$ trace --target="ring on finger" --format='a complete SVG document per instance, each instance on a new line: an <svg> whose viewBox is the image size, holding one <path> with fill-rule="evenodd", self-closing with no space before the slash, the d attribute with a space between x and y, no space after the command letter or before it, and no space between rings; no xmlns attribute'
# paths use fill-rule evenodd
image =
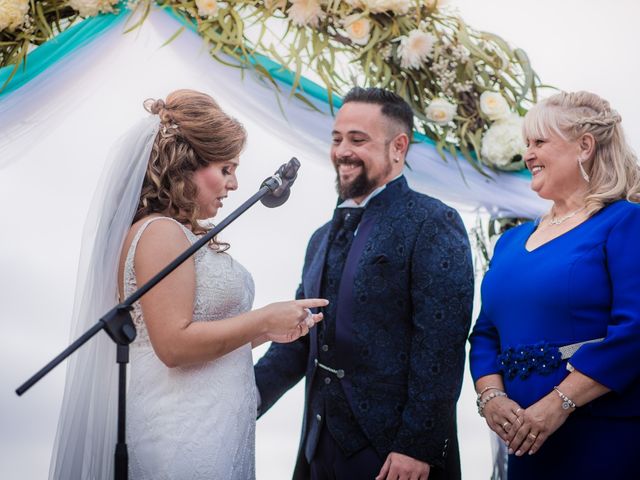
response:
<svg viewBox="0 0 640 480"><path fill-rule="evenodd" d="M312 328L315 324L315 322L313 318L313 315L310 309L308 308L303 309L307 312L307 315L304 320L308 328Z"/></svg>
<svg viewBox="0 0 640 480"><path fill-rule="evenodd" d="M537 439L537 435L530 433L529 432L528 437L529 437L533 439L535 441Z"/></svg>
<svg viewBox="0 0 640 480"><path fill-rule="evenodd" d="M510 423L509 421L505 421L502 425L503 430L507 431L507 426L511 424Z"/></svg>

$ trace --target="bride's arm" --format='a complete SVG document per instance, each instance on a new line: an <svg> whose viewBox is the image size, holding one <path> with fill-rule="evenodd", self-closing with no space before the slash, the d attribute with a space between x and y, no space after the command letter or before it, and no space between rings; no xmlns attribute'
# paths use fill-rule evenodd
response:
<svg viewBox="0 0 640 480"><path fill-rule="evenodd" d="M299 336L304 330L304 320L308 313L303 309L326 305L326 300L311 299L276 303L226 319L208 322L192 322L195 291L195 261L190 258L141 298L141 305L150 340L156 354L169 368L207 361L220 357L261 336L269 334ZM158 221L150 224L140 238L134 260L138 286L145 283L190 245L181 228L173 222Z"/></svg>

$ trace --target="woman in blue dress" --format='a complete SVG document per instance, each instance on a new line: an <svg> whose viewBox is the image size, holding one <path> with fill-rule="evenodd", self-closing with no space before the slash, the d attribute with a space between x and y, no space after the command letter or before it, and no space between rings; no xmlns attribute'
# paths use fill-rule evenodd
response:
<svg viewBox="0 0 640 480"><path fill-rule="evenodd" d="M482 309L471 336L470 366L478 395L478 409L491 429L503 439L509 451L508 479L627 478L637 478L637 443L640 438L640 248L640 170L636 157L625 140L618 113L604 100L590 92L559 93L533 107L525 118L526 164L532 175L531 189L553 203L549 212L538 220L507 231L497 243L491 264L482 284Z"/></svg>

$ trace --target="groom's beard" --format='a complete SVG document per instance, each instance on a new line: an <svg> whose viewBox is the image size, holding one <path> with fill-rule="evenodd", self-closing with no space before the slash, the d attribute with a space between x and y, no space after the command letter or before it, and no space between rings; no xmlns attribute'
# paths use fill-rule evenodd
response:
<svg viewBox="0 0 640 480"><path fill-rule="evenodd" d="M378 183L376 179L369 178L367 169L363 162L359 160L353 160L339 159L336 164L336 189L339 196L343 200L365 196L370 193L376 188ZM362 167L361 173L348 183L341 182L338 170L340 165L358 165ZM389 170L391 167L389 164Z"/></svg>

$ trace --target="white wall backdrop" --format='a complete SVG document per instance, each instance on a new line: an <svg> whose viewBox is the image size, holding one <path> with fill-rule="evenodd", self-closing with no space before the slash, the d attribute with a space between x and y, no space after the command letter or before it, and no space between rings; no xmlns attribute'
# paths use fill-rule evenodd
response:
<svg viewBox="0 0 640 480"><path fill-rule="evenodd" d="M256 95L271 96L272 92L249 83L222 82L229 70L209 60L203 46L193 35L184 34L166 48L159 47L178 27L162 15L154 14L153 21L137 32L122 37L119 27L0 103L0 301L0 438L0 479L45 479L62 395L64 367L59 367L20 399L13 390L68 344L70 316L83 219L107 150L115 136L142 115L141 102L146 97L162 97L173 89L187 87L211 92L225 109L237 116L249 130L249 143L239 171L240 189L229 199L222 213L229 212L256 190L260 182L293 154L304 164L289 202L275 211L256 206L222 234L233 245L231 253L254 274L257 288L256 306L291 297L298 282L306 241L313 230L330 217L335 199L333 173L327 161L328 130L303 137L294 118L283 119L278 109L268 112L256 101L253 112L246 104L247 87ZM588 89L605 96L620 113L632 144L639 151L640 101L635 90L640 63L635 51L640 39L636 24L640 7L634 0L615 0L606 5L596 0L530 0L460 0L453 2L470 25L497 33L526 50L543 80L567 90ZM281 479L290 476L297 446L302 408L302 392L300 384L258 423L257 458L259 479ZM459 406L459 429L465 479L488 479L489 447L487 430L474 410L474 395L468 373ZM474 215L465 207L467 224L473 223ZM257 122L266 112L272 120Z"/></svg>

